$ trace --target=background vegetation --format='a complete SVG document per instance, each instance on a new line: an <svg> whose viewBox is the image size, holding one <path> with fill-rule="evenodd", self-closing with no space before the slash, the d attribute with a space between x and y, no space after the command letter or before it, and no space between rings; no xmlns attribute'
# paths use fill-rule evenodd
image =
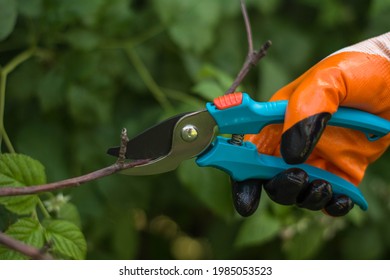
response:
<svg viewBox="0 0 390 280"><path fill-rule="evenodd" d="M247 40L238 0L0 0L0 61L3 87L1 117L2 153L15 152L32 157L43 165L38 182L51 182L80 175L111 164L116 160L105 153L108 147L118 145L121 128L126 127L130 136L175 113L203 108L205 102L221 94L227 89L243 63L247 52ZM28 212L10 207L9 201L0 200L0 230L13 234L16 221L22 229L39 227L31 218L41 222L49 236L71 248L57 248L57 255L68 258L119 259L377 259L390 257L390 195L389 152L371 167L361 187L369 203L369 212L362 212L357 206L348 217L333 219L321 214L273 204L264 193L257 213L249 218L241 218L233 211L227 175L215 170L197 167L192 161L187 161L175 172L153 176L137 177L114 175L65 192L39 196ZM255 43L259 46L269 38L274 43L268 54L245 80L241 88L260 101L266 100L279 88L296 77L320 59L341 48L369 37L388 32L390 24L390 2L385 0L358 1L274 0L247 0ZM62 236L57 221L67 221L77 241L69 244L73 237ZM21 176L39 164L23 158L28 164L21 168ZM35 244L29 232L24 236L18 233L26 243ZM0 258L18 258L0 249ZM0 161L7 166L7 155L3 154ZM10 183L0 176L0 184L5 185Z"/></svg>

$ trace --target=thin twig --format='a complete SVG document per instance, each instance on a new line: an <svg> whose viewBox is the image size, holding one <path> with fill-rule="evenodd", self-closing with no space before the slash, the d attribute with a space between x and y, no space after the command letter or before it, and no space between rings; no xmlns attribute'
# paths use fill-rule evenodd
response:
<svg viewBox="0 0 390 280"><path fill-rule="evenodd" d="M272 44L270 40L263 44L259 50L255 51L253 47L252 33L249 19L245 3L245 0L241 0L241 8L246 28L248 43L248 53L245 61L241 69L236 78L229 89L224 93L227 94L235 92L237 88L241 83L248 73L250 69L258 63L267 53L267 51Z"/></svg>
<svg viewBox="0 0 390 280"><path fill-rule="evenodd" d="M253 50L253 45L252 32L249 18L246 7L245 0L241 0L241 9L243 16L247 34L248 44L248 54L253 53L254 49Z"/></svg>
<svg viewBox="0 0 390 280"><path fill-rule="evenodd" d="M44 250L42 250L26 244L18 240L14 239L11 237L0 231L0 244L2 244L6 247L10 249L18 252L24 255L33 259L42 260L50 260L54 258Z"/></svg>
<svg viewBox="0 0 390 280"><path fill-rule="evenodd" d="M9 196L14 196L27 195L53 191L61 189L80 186L81 184L111 175L119 172L126 169L136 167L136 166L148 163L151 160L147 159L141 159L143 160L138 160L121 164L116 163L107 167L98 170L84 175L60 181L47 184L31 186L19 187L0 187L0 197Z"/></svg>
<svg viewBox="0 0 390 280"><path fill-rule="evenodd" d="M266 55L268 48L271 46L272 42L268 40L267 42L263 44L259 51L255 51L247 56L247 58L239 73L229 89L224 93L226 94L233 93L241 83L248 73L253 66L257 65L257 63Z"/></svg>

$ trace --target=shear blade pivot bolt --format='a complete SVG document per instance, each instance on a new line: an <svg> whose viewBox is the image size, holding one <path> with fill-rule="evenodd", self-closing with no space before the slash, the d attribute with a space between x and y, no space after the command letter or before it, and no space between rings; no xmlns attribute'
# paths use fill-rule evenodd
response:
<svg viewBox="0 0 390 280"><path fill-rule="evenodd" d="M181 131L181 136L183 140L187 142L191 142L195 140L198 136L198 132L197 128L193 125L187 125L183 127Z"/></svg>

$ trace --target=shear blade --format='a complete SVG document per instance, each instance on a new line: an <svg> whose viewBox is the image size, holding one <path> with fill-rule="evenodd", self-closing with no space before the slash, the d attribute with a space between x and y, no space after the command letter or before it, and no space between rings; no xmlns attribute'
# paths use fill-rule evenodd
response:
<svg viewBox="0 0 390 280"><path fill-rule="evenodd" d="M129 141L127 145L126 154L126 158L131 160L150 159L156 159L160 157L165 156L170 152L172 145L172 139L173 131L177 122L186 114L179 114L164 121L150 128L136 136ZM109 148L107 152L108 154L113 156L118 157L120 148L118 146L113 148Z"/></svg>

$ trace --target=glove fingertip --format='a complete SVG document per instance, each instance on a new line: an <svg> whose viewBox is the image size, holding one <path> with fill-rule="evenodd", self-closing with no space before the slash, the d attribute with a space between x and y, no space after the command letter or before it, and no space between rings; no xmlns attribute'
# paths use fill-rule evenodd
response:
<svg viewBox="0 0 390 280"><path fill-rule="evenodd" d="M308 117L298 122L294 125L288 129L282 134L281 143L281 153L286 163L291 164L296 164L303 163L308 158L315 146L319 140L325 128L327 123L331 117L331 114L327 112L323 112Z"/></svg>
<svg viewBox="0 0 390 280"><path fill-rule="evenodd" d="M354 203L353 202L349 197L342 195L341 196L333 197L326 207L324 207L323 211L328 215L335 217L339 217L344 216L349 213L350 210L354 207Z"/></svg>
<svg viewBox="0 0 390 280"><path fill-rule="evenodd" d="M238 181L232 180L231 185L232 183L232 190L233 204L236 210L240 215L244 217L248 217L254 213L257 210L261 196L262 186L262 181L257 179L249 179L244 181Z"/></svg>
<svg viewBox="0 0 390 280"><path fill-rule="evenodd" d="M264 188L269 197L275 202L284 205L291 205L295 204L299 195L307 186L309 181L309 177L307 173L303 170L298 168L290 168L280 173L275 176L270 180L264 184Z"/></svg>

